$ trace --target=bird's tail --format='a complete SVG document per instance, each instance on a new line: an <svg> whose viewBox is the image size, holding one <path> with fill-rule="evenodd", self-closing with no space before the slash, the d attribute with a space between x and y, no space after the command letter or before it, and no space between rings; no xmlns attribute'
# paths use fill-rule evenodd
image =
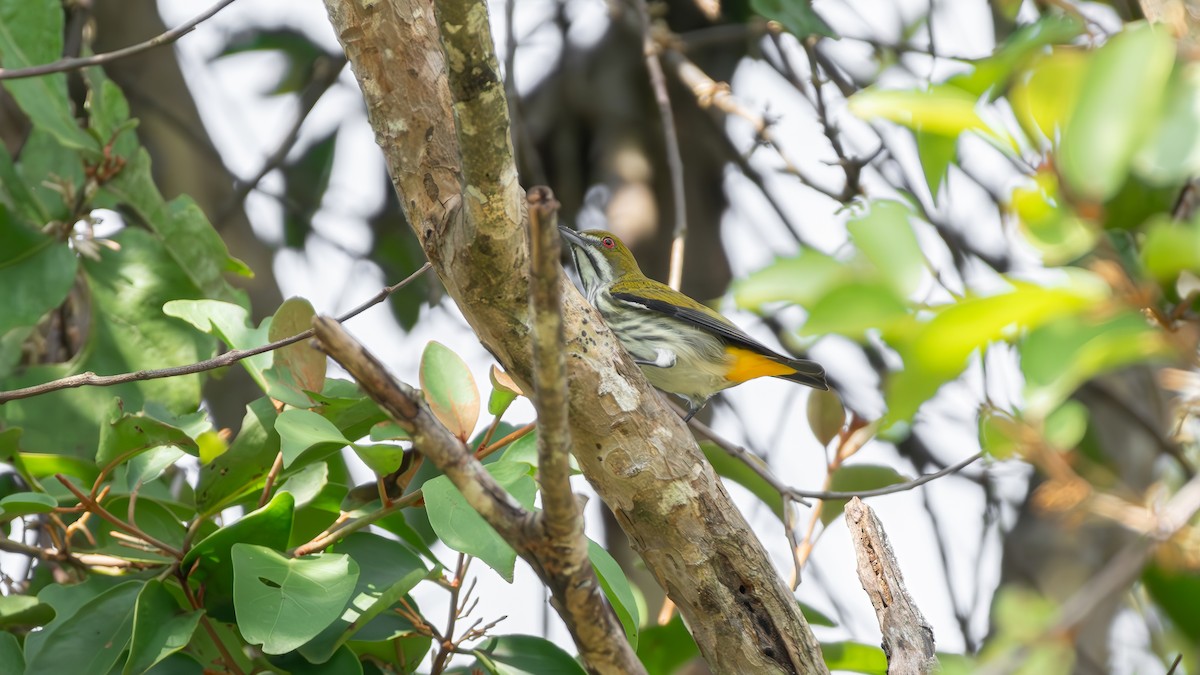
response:
<svg viewBox="0 0 1200 675"><path fill-rule="evenodd" d="M783 379L799 383L816 389L829 390L824 368L814 361L801 359L780 359L779 362L794 369L794 373L775 376Z"/></svg>

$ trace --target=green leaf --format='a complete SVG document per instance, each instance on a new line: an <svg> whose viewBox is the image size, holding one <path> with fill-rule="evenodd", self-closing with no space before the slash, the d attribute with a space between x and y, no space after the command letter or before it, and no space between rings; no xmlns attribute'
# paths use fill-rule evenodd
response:
<svg viewBox="0 0 1200 675"><path fill-rule="evenodd" d="M219 512L247 492L261 486L269 469L280 450L280 439L274 428L276 417L274 406L270 400L264 397L256 400L249 405L239 433L230 448L202 467L195 492L196 505L202 516L210 516Z"/></svg>
<svg viewBox="0 0 1200 675"><path fill-rule="evenodd" d="M889 340L909 330L913 321L913 315L910 309L888 284L868 281L864 282L850 282L832 289L812 305L807 319L799 334L803 336L812 336L836 334L862 342L874 331L878 331Z"/></svg>
<svg viewBox="0 0 1200 675"><path fill-rule="evenodd" d="M489 638L471 651L478 657L481 667L494 675L544 675L550 673L557 675L582 675L586 672L575 659L552 642L539 637L524 635L507 635Z"/></svg>
<svg viewBox="0 0 1200 675"><path fill-rule="evenodd" d="M887 658L882 649L876 646L852 642L828 642L821 644L821 650L827 666L832 671L847 671L872 675L888 675L888 665Z"/></svg>
<svg viewBox="0 0 1200 675"><path fill-rule="evenodd" d="M1155 563L1146 567L1142 575L1142 581L1150 596L1180 630L1185 635L1193 641L1200 641L1200 575L1184 570L1170 570Z"/></svg>
<svg viewBox="0 0 1200 675"><path fill-rule="evenodd" d="M140 218L160 239L166 253L198 289L203 291L204 297L247 305L244 292L234 290L224 278L224 273L231 272L246 276L253 276L244 263L230 256L223 240L191 197L182 195L168 203L164 201L152 176L149 153L140 147L115 179L105 184L96 197L96 205L115 209L124 208L134 211Z"/></svg>
<svg viewBox="0 0 1200 675"><path fill-rule="evenodd" d="M907 297L917 290L924 276L926 265L924 255L916 239L910 220L912 213L908 206L899 202L887 200L879 200L871 203L869 212L850 221L847 228L856 247L880 271L896 293L902 297Z"/></svg>
<svg viewBox="0 0 1200 675"><path fill-rule="evenodd" d="M358 564L347 555L335 554L289 558L269 548L252 544L238 543L232 547L234 578L234 601L239 631L250 644L261 644L266 654L282 654L298 648L319 634L338 618L355 588L359 573Z"/></svg>
<svg viewBox="0 0 1200 675"><path fill-rule="evenodd" d="M790 33L802 40L812 35L817 35L836 38L836 34L833 30L814 10L811 4L811 0L751 0L750 4L753 11L769 20L777 21Z"/></svg>
<svg viewBox="0 0 1200 675"><path fill-rule="evenodd" d="M352 534L334 547L335 552L349 556L358 565L359 571L355 586L346 604L336 619L309 642L298 649L311 663L325 663L341 647L376 617L394 605L427 576L428 570L421 560L401 543L372 534L360 532Z"/></svg>
<svg viewBox="0 0 1200 675"><path fill-rule="evenodd" d="M905 369L891 376L886 387L889 420L908 421L923 402L933 396L942 385L961 374L972 354L984 350L990 342L1019 337L1021 333L1057 318L1081 312L1105 299L1111 291L1103 282L1080 270L1069 270L1070 274L1062 286L1049 288L1014 281L1010 292L984 297L969 297L948 306L895 346L904 361Z"/></svg>
<svg viewBox="0 0 1200 675"><path fill-rule="evenodd" d="M45 629L46 634L39 644L40 648L33 652L26 648L27 673L108 673L125 650L130 638L136 598L144 583L140 581L127 581L107 590L85 603L61 623L56 622Z"/></svg>
<svg viewBox="0 0 1200 675"><path fill-rule="evenodd" d="M986 409L979 415L979 437L981 449L989 456L998 460L1008 459L1014 456L1020 447L1017 440L1020 428L1017 422L1010 416L1004 413L990 409Z"/></svg>
<svg viewBox="0 0 1200 675"><path fill-rule="evenodd" d="M501 416L516 398L524 394L509 375L493 364L489 372L489 378L493 388L487 406L489 414L496 416Z"/></svg>
<svg viewBox="0 0 1200 675"><path fill-rule="evenodd" d="M1 0L0 5L0 61L5 69L18 69L52 62L62 57L63 33L63 6L54 0ZM67 81L64 72L37 77L5 80L3 84L34 125L52 134L65 147L91 150L98 154L99 143L78 126L75 120L67 90Z"/></svg>
<svg viewBox="0 0 1200 675"><path fill-rule="evenodd" d="M439 476L426 482L422 487L430 524L445 545L452 549L478 558L511 583L516 553L476 511L469 506L458 490L446 476ZM536 491L536 485L526 465L519 463L497 462L484 467L505 490L526 508L532 508Z"/></svg>
<svg viewBox="0 0 1200 675"><path fill-rule="evenodd" d="M1087 431L1089 414L1086 406L1076 400L1067 400L1047 416L1044 423L1044 436L1047 443L1053 447L1066 451L1074 449L1083 439Z"/></svg>
<svg viewBox="0 0 1200 675"><path fill-rule="evenodd" d="M825 614L805 603L799 602L798 604L805 619L809 624L826 627L836 627L837 623L831 618Z"/></svg>
<svg viewBox="0 0 1200 675"><path fill-rule="evenodd" d="M249 542L276 549L283 549L288 545L294 517L294 498L289 492L277 492L270 502L263 507L247 514L232 524L221 528L199 542L188 551L181 563L181 569L190 569L195 561L200 560L198 568L189 576L191 580L205 585L204 604L210 615L220 620L230 622L234 621L234 576L231 550L237 543Z"/></svg>
<svg viewBox="0 0 1200 675"><path fill-rule="evenodd" d="M674 675L680 667L700 656L698 648L680 617L676 615L668 624L648 627L641 632L637 653L639 659L646 668L648 675Z"/></svg>
<svg viewBox="0 0 1200 675"><path fill-rule="evenodd" d="M0 596L0 629L8 630L14 628L43 626L53 620L56 614L53 608L48 604L40 602L37 597L22 595Z"/></svg>
<svg viewBox="0 0 1200 675"><path fill-rule="evenodd" d="M854 278L854 272L849 267L827 255L810 249L803 249L797 257L782 259L740 281L735 282L732 287L734 298L739 307L759 312L767 303L786 301L806 307L811 307L831 289Z"/></svg>
<svg viewBox="0 0 1200 675"><path fill-rule="evenodd" d="M369 437L371 441L398 440L411 440L411 437L405 429L395 422L390 420L386 420L371 427Z"/></svg>
<svg viewBox="0 0 1200 675"><path fill-rule="evenodd" d="M322 450L331 452L351 444L334 424L317 413L308 410L288 409L278 415L275 421L275 429L280 435L284 467L289 467L306 451L315 446L323 446Z"/></svg>
<svg viewBox="0 0 1200 675"><path fill-rule="evenodd" d="M15 222L0 202L0 288L21 289L20 292L0 293L0 336L18 327L34 326L42 316L62 303L76 280L77 260L69 246Z"/></svg>
<svg viewBox="0 0 1200 675"><path fill-rule="evenodd" d="M954 87L939 85L926 90L889 90L870 87L852 95L848 101L849 110L864 120L885 119L912 129L952 139L967 131L987 131L987 126L976 111L977 97Z"/></svg>
<svg viewBox="0 0 1200 675"><path fill-rule="evenodd" d="M186 529L181 523L178 515L156 500L140 495L134 503L133 522L141 529L157 539L177 549L182 547ZM174 561L168 555L152 551L133 549L124 545L109 534L112 529L107 523L97 522L92 529L98 546L87 550L98 553L103 553L134 561L153 563L165 563ZM129 513L130 497L125 495L110 497L103 505L111 512L121 514L123 518Z"/></svg>
<svg viewBox="0 0 1200 675"><path fill-rule="evenodd" d="M957 159L957 137L941 135L921 130L915 130L914 135L920 163L926 183L932 197L936 201L940 193L941 188L947 178L950 165Z"/></svg>
<svg viewBox="0 0 1200 675"><path fill-rule="evenodd" d="M129 414L122 414L124 406L119 398L113 400L109 407L110 415L108 423L101 426L99 445L96 457L96 464L102 467L112 468L129 460L140 453L150 449L162 446L173 446L177 448L185 448L197 454L199 449L195 442L184 430L148 416L143 413Z"/></svg>
<svg viewBox="0 0 1200 675"><path fill-rule="evenodd" d="M311 217L318 211L329 184L335 153L338 127L334 127L334 131L305 148L300 156L282 167L285 184L285 198L292 207L284 211L284 245L290 248L303 248L308 234L312 228Z"/></svg>
<svg viewBox="0 0 1200 675"><path fill-rule="evenodd" d="M199 622L202 612L198 610L187 611L182 608L160 580L149 580L138 594L135 606L128 658L123 671L124 675L144 673L164 659L187 646Z"/></svg>
<svg viewBox="0 0 1200 675"><path fill-rule="evenodd" d="M970 93L977 97L989 92L996 93L1005 86L1015 71L1028 61L1034 54L1049 45L1067 44L1084 32L1085 27L1082 21L1073 16L1047 13L1038 18L1035 22L1022 26L1006 38L1003 44L990 56L973 62L973 70L950 78L947 83Z"/></svg>
<svg viewBox="0 0 1200 675"><path fill-rule="evenodd" d="M636 651L638 644L638 633L641 621L636 599L629 581L620 566L604 548L589 538L588 543L588 555L605 595L621 623L630 646Z"/></svg>
<svg viewBox="0 0 1200 675"><path fill-rule="evenodd" d="M1168 32L1161 26L1133 23L1096 52L1082 84L1077 105L1064 131L1058 154L1058 163L1064 177L1075 190L1091 200L1103 201L1115 195L1127 178L1133 157L1158 118L1175 58L1176 47Z"/></svg>
<svg viewBox="0 0 1200 675"><path fill-rule="evenodd" d="M0 499L0 513L7 519L32 514L49 513L58 505L56 500L48 494L29 492L20 492Z"/></svg>
<svg viewBox="0 0 1200 675"><path fill-rule="evenodd" d="M1097 240L1098 228L1091 226L1076 214L1060 193L1057 174L1044 168L1035 175L1033 186L1019 186L1013 190L1009 207L1019 216L1023 232L1032 244L1041 251L1045 265L1060 265L1074 261L1093 249Z"/></svg>
<svg viewBox="0 0 1200 675"><path fill-rule="evenodd" d="M881 488L906 482L910 479L900 474L892 467L880 465L862 464L843 465L832 474L829 490L836 492L859 492ZM826 526L836 519L840 517L848 500L844 499L825 500L821 513L821 521Z"/></svg>
<svg viewBox="0 0 1200 675"><path fill-rule="evenodd" d="M387 476L400 468L406 458L406 452L403 447L391 444L363 444L355 443L350 446L358 457L376 474L380 476Z"/></svg>
<svg viewBox="0 0 1200 675"><path fill-rule="evenodd" d="M300 341L273 351L273 367L266 372L272 385L268 391L272 397L300 407L310 407L312 403L306 392L320 392L324 386L326 371L326 356L307 341ZM277 310L271 321L268 334L269 341L274 342L302 333L310 328L315 312L309 302L302 298L289 298Z"/></svg>
<svg viewBox="0 0 1200 675"><path fill-rule="evenodd" d="M1093 53L1070 48L1055 50L1037 59L1014 83L1008 97L1018 121L1030 139L1036 140L1039 135L1050 141L1057 139L1076 109L1085 76L1091 63Z"/></svg>
<svg viewBox="0 0 1200 675"><path fill-rule="evenodd" d="M250 325L249 313L245 308L233 303L207 299L201 300L174 300L165 304L163 310L166 315L186 321L200 331L217 337L232 349L249 349L267 344L270 320L265 320L257 329ZM263 373L272 365L271 353L263 353L238 361L264 391L268 388L267 380Z"/></svg>
<svg viewBox="0 0 1200 675"><path fill-rule="evenodd" d="M700 442L700 448L716 473L744 487L770 508L777 517L783 519L783 500L778 491L756 472L744 463L710 441ZM754 457L752 461L762 462L759 458Z"/></svg>
<svg viewBox="0 0 1200 675"><path fill-rule="evenodd" d="M536 468L538 464L537 441L537 431L535 429L512 442L503 452L499 461L508 462L518 462L523 463L532 468Z"/></svg>
<svg viewBox="0 0 1200 675"><path fill-rule="evenodd" d="M26 672L26 662L16 635L10 632L0 632L0 672L18 674Z"/></svg>
<svg viewBox="0 0 1200 675"><path fill-rule="evenodd" d="M102 261L82 260L90 301L90 324L86 343L79 357L67 363L30 367L13 376L0 379L0 389L9 389L36 384L87 371L110 374L191 364L213 355L213 340L164 315L160 309L169 300L198 295L198 291L165 254L161 246L149 232L135 228L126 228L113 238L121 245L120 251L101 250ZM108 388L82 387L53 392L45 395L6 403L0 411L5 425L25 428L24 442L28 448L94 459L99 441L100 425L108 421L109 405L114 396L121 398L129 410L143 409L147 401L154 401L173 413L193 412L199 407L201 378L199 374L127 383Z"/></svg>
<svg viewBox="0 0 1200 675"><path fill-rule="evenodd" d="M1146 232L1141 251L1141 257L1147 271L1151 276L1164 285L1173 284L1183 271L1200 272L1200 220L1185 224L1180 224L1164 216L1153 218L1145 227Z"/></svg>
<svg viewBox="0 0 1200 675"><path fill-rule="evenodd" d="M1131 364L1168 357L1173 352L1161 333L1153 328L1137 313L1127 311L1100 321L1087 316L1063 316L1035 329L1020 344L1021 370L1025 378L1026 413L1035 418L1042 417L1057 407L1081 385L1096 376Z"/></svg>
<svg viewBox="0 0 1200 675"><path fill-rule="evenodd" d="M480 408L480 396L473 377L464 361L456 354L440 343L431 341L423 353L420 365L420 378L421 386L432 412L451 432L464 442L469 438L478 420Z"/></svg>
<svg viewBox="0 0 1200 675"><path fill-rule="evenodd" d="M1200 67L1189 63L1180 66L1171 79L1163 106L1161 119L1151 128L1149 137L1135 157L1134 162L1139 174L1157 184L1169 185L1182 182L1200 171L1200 127L1196 121L1200 116Z"/></svg>

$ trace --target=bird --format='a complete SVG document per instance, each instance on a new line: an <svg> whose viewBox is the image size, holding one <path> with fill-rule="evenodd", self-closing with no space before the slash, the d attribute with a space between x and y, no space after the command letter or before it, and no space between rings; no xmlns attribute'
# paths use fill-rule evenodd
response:
<svg viewBox="0 0 1200 675"><path fill-rule="evenodd" d="M562 237L566 240L587 300L600 314L653 386L688 401L685 424L718 392L758 377L773 376L821 390L829 390L823 367L814 361L783 356L755 340L718 312L672 288L645 276L628 247L614 234L600 230L578 231L559 225Z"/></svg>

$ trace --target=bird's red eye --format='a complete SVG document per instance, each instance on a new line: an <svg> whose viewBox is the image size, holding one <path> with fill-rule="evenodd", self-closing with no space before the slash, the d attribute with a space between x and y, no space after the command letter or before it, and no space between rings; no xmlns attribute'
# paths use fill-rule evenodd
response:
<svg viewBox="0 0 1200 675"><path fill-rule="evenodd" d="M615 240L611 237L605 237L600 241L605 248L612 249L615 247Z"/></svg>

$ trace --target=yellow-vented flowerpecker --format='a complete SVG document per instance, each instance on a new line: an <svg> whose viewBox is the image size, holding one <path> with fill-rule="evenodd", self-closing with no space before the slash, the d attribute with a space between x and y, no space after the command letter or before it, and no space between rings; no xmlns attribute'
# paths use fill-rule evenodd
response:
<svg viewBox="0 0 1200 675"><path fill-rule="evenodd" d="M824 369L816 362L783 356L756 341L719 313L666 285L648 278L643 274L629 249L613 234L598 230L578 232L559 226L568 243L588 301L596 308L653 386L688 400L687 422L718 392L757 377L774 376L823 390L828 390Z"/></svg>

